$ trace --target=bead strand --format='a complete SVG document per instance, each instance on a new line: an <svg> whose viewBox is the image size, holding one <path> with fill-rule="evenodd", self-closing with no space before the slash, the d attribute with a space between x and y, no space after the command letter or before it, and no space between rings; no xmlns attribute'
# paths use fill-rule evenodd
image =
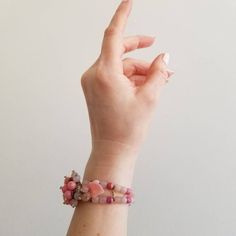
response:
<svg viewBox="0 0 236 236"><path fill-rule="evenodd" d="M134 201L134 195L131 188L127 188L117 184L114 184L111 182L95 180L91 181L85 180L81 183L80 180L80 176L73 170L70 177L65 176L64 183L60 188L63 194L64 204L74 207L78 206L79 201L95 203L104 204L110 204L114 203L119 204L126 204L131 205ZM109 195L104 194L106 188L108 190L113 194ZM123 196L115 196L115 192L120 194Z"/></svg>
<svg viewBox="0 0 236 236"><path fill-rule="evenodd" d="M117 184L113 184L112 182L103 181L95 180L96 181L105 189L114 191L115 192L131 196L132 196L133 198L134 194L131 188L127 188ZM84 179L83 184L87 184L92 181L85 180Z"/></svg>

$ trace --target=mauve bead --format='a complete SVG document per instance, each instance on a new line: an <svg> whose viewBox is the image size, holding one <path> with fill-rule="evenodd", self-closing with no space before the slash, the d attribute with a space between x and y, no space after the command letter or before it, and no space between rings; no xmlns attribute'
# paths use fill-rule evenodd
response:
<svg viewBox="0 0 236 236"><path fill-rule="evenodd" d="M76 183L73 181L71 181L67 183L67 188L70 190L74 190L76 187Z"/></svg>
<svg viewBox="0 0 236 236"><path fill-rule="evenodd" d="M106 203L110 204L113 203L113 198L110 196L109 195L106 199Z"/></svg>
<svg viewBox="0 0 236 236"><path fill-rule="evenodd" d="M127 190L125 194L130 195L132 193L132 189L131 188L127 188Z"/></svg>
<svg viewBox="0 0 236 236"><path fill-rule="evenodd" d="M71 191L67 191L63 194L66 200L71 200L72 198L72 192Z"/></svg>
<svg viewBox="0 0 236 236"><path fill-rule="evenodd" d="M127 197L127 202L128 204L132 203L132 201L131 197Z"/></svg>
<svg viewBox="0 0 236 236"><path fill-rule="evenodd" d="M108 190L112 190L114 186L110 181L108 184L107 182L107 186L106 186Z"/></svg>

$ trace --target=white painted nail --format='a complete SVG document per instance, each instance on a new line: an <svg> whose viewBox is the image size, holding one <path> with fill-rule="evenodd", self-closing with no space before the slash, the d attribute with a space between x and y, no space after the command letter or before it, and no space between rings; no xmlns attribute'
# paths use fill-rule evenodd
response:
<svg viewBox="0 0 236 236"><path fill-rule="evenodd" d="M164 53L163 58L163 60L167 66L169 63L170 56L169 53Z"/></svg>

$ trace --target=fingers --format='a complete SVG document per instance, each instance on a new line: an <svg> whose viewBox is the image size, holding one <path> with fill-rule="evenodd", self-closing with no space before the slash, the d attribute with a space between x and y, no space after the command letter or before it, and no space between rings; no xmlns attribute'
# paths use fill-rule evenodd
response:
<svg viewBox="0 0 236 236"><path fill-rule="evenodd" d="M144 61L136 59L130 58L128 58L123 60L123 67L124 75L128 77L128 78L134 75L142 75L146 76L148 72L151 65L151 63Z"/></svg>
<svg viewBox="0 0 236 236"><path fill-rule="evenodd" d="M142 35L138 35L136 36L126 37L123 42L123 53L125 53L141 48L145 48L150 46L154 43L155 39L155 37L146 36Z"/></svg>
<svg viewBox="0 0 236 236"><path fill-rule="evenodd" d="M132 0L128 0L126 1L122 1L115 13L109 25L106 29L104 35L102 46L101 55L104 58L108 61L116 63L118 61L119 61L121 56L123 52L123 33L125 29L127 22L132 6Z"/></svg>
<svg viewBox="0 0 236 236"><path fill-rule="evenodd" d="M144 84L140 87L139 94L143 95L147 98L149 98L153 100L155 100L159 94L159 91L168 80L173 73L167 66L169 61L169 56L168 52L163 54L159 55L152 63L148 72L146 80Z"/></svg>
<svg viewBox="0 0 236 236"><path fill-rule="evenodd" d="M108 28L115 28L117 32L122 34L124 32L126 24L127 24L127 20L131 10L132 4L132 0L125 0L127 1L122 1L118 8L117 9L112 19Z"/></svg>

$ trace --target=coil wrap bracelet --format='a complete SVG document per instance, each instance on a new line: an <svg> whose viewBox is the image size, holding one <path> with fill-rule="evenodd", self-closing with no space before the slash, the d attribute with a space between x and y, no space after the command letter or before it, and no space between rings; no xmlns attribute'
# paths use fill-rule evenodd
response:
<svg viewBox="0 0 236 236"><path fill-rule="evenodd" d="M71 176L64 176L64 185L60 187L63 194L64 204L69 205L76 207L80 201L101 204L110 204L114 203L119 204L126 204L130 206L134 201L134 196L133 192L131 188L127 188L117 184L114 184L111 182L96 180L84 180L81 184L81 178L76 171L72 170Z"/></svg>

